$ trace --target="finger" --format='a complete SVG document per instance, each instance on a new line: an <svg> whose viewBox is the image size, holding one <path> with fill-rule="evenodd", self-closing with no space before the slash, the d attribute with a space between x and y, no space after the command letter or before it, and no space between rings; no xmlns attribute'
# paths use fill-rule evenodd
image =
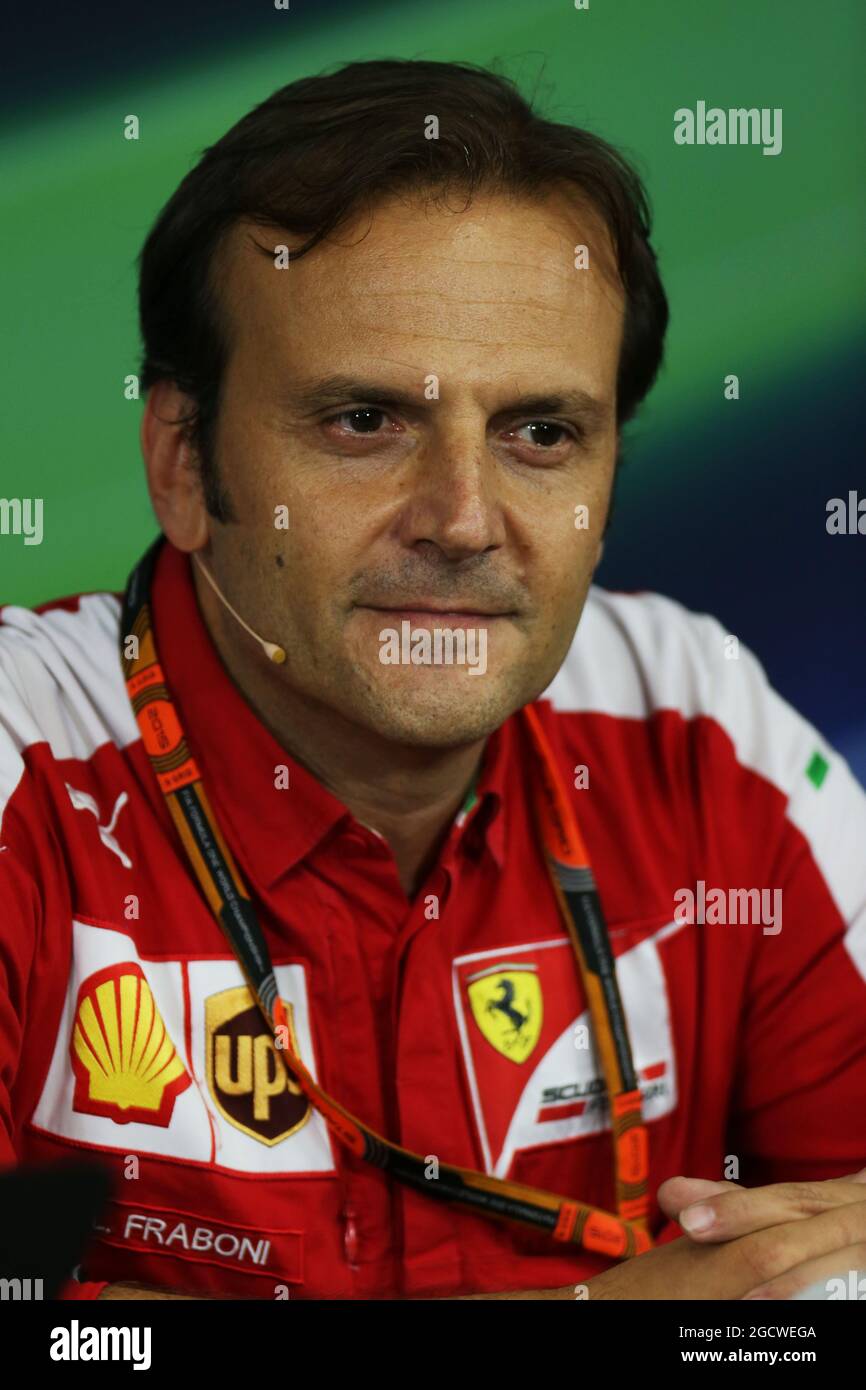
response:
<svg viewBox="0 0 866 1390"><path fill-rule="evenodd" d="M760 1285L743 1296L745 1300L788 1300L813 1284L823 1284L828 1297L861 1299L866 1296L866 1242L860 1242L803 1263L771 1280Z"/></svg>
<svg viewBox="0 0 866 1390"><path fill-rule="evenodd" d="M813 1217L832 1208L864 1202L864 1183L847 1178L812 1182L784 1183L749 1189L730 1185L727 1191L705 1196L681 1209L676 1219L690 1238L701 1243L724 1241L788 1222Z"/></svg>
<svg viewBox="0 0 866 1390"><path fill-rule="evenodd" d="M712 1248L713 1252L724 1256L724 1268L733 1274L743 1292L749 1292L778 1279L808 1262L834 1256L834 1266L838 1267L840 1253L852 1246L866 1245L866 1200L829 1209L808 1219L797 1219L743 1236ZM690 1242L696 1252L702 1247Z"/></svg>
<svg viewBox="0 0 866 1390"><path fill-rule="evenodd" d="M676 1219L684 1208L703 1199L720 1194L738 1186L732 1183L714 1180L678 1176L661 1182L657 1192L657 1199L662 1210L669 1218Z"/></svg>

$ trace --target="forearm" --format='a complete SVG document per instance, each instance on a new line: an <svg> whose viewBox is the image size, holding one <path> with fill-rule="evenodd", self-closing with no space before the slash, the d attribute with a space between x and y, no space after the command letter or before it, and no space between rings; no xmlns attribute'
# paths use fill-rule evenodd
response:
<svg viewBox="0 0 866 1390"><path fill-rule="evenodd" d="M132 1283L115 1283L109 1285L98 1295L98 1299L109 1300L141 1300L162 1299L196 1300L209 1297L204 1295L190 1295L180 1292L154 1288Z"/></svg>
<svg viewBox="0 0 866 1390"><path fill-rule="evenodd" d="M134 1300L167 1299L194 1300L209 1297L204 1295L191 1295L130 1283L115 1283L107 1286L98 1297L107 1300ZM527 1291L513 1291L488 1294L468 1295L448 1298L442 1301L495 1300L550 1300L575 1299L575 1287L570 1285L560 1289L554 1289Z"/></svg>
<svg viewBox="0 0 866 1390"><path fill-rule="evenodd" d="M575 1291L575 1285L569 1285L561 1288L524 1291L524 1290L450 1297L447 1301L500 1300L516 1300L525 1301L548 1300L574 1300L576 1296Z"/></svg>

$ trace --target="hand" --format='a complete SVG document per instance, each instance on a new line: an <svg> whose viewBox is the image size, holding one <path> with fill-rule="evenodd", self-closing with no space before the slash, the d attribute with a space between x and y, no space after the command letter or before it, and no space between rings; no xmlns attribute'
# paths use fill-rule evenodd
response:
<svg viewBox="0 0 866 1390"><path fill-rule="evenodd" d="M866 1268L866 1168L845 1178L814 1182L782 1183L748 1190L737 1184L676 1177L660 1184L657 1201L665 1214L679 1221L693 1247L718 1247L727 1242L736 1246L755 1274L750 1288L738 1297L761 1299L785 1299L816 1282Z"/></svg>

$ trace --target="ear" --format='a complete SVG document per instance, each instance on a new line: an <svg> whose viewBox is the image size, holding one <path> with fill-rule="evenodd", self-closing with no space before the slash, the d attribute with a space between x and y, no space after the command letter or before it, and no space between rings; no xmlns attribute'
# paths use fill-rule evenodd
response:
<svg viewBox="0 0 866 1390"><path fill-rule="evenodd" d="M201 549L207 544L209 536L207 514L199 471L182 422L192 414L196 404L170 381L155 383L148 394L141 425L140 437L151 501L162 531L177 548L188 552Z"/></svg>

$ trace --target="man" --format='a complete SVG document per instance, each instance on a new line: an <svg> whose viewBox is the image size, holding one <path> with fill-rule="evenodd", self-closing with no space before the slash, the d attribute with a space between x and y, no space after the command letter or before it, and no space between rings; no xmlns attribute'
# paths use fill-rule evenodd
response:
<svg viewBox="0 0 866 1390"><path fill-rule="evenodd" d="M655 595L621 596L590 589L607 523L621 431L657 375L667 317L639 180L601 140L539 119L505 81L462 65L376 61L289 85L244 118L183 181L152 229L141 258L143 457L163 543L138 570L126 596L99 594L2 614L2 1144L7 1163L97 1154L116 1174L115 1197L86 1254L77 1295L297 1297L534 1296L640 1298L779 1296L863 1263L866 1214L866 803L842 759L770 688L751 654L732 655L722 626Z"/></svg>

